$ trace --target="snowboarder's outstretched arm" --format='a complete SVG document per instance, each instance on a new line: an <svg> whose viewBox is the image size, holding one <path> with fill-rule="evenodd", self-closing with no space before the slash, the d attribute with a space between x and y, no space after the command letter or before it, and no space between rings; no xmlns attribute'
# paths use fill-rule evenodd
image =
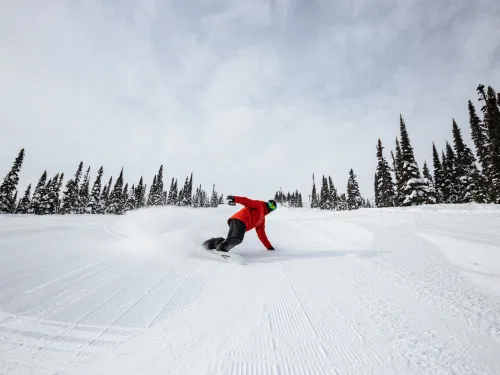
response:
<svg viewBox="0 0 500 375"><path fill-rule="evenodd" d="M258 237L265 247L269 250L274 250L273 246L272 246L267 237L265 230L265 222L263 222L263 223L257 226L256 227L255 229Z"/></svg>
<svg viewBox="0 0 500 375"><path fill-rule="evenodd" d="M230 205L236 203L242 204L244 206L248 208L258 208L262 203L262 201L249 199L249 198L238 196L234 196L230 195L226 197Z"/></svg>

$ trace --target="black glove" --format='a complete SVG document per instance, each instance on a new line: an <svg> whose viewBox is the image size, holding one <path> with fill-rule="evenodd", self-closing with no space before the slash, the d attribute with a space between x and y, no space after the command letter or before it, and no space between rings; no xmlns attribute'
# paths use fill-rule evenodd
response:
<svg viewBox="0 0 500 375"><path fill-rule="evenodd" d="M228 205L235 206L236 204L234 200L234 196L230 195L228 196L227 197Z"/></svg>
<svg viewBox="0 0 500 375"><path fill-rule="evenodd" d="M271 251L275 250L274 247L271 246L271 247L267 249Z"/></svg>

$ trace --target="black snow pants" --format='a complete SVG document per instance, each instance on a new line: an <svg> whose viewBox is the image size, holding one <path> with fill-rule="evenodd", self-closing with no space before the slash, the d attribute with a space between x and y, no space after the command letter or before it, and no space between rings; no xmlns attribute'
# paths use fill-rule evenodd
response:
<svg viewBox="0 0 500 375"><path fill-rule="evenodd" d="M212 238L206 240L203 244L204 247L211 250L215 249L227 252L234 247L242 243L246 230L246 226L241 220L235 219L229 219L228 222L229 227L229 231L226 240L222 237Z"/></svg>

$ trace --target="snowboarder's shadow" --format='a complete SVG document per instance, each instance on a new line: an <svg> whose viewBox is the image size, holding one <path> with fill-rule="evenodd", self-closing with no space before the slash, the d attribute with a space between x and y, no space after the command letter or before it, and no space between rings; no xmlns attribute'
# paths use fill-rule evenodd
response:
<svg viewBox="0 0 500 375"><path fill-rule="evenodd" d="M238 253L244 257L247 263L266 263L290 261L304 259L320 259L340 257L349 256L353 256L359 258L374 258L384 251L372 250L330 250L292 251L280 250L270 251L262 254L262 250L256 250L254 251L238 251Z"/></svg>

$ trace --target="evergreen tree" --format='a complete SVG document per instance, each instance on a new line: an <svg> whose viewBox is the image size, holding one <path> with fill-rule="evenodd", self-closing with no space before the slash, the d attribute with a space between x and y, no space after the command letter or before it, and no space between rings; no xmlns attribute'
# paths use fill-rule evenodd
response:
<svg viewBox="0 0 500 375"><path fill-rule="evenodd" d="M59 214L61 210L61 202L60 193L62 188L64 176L64 173L61 173L59 177L59 180L55 189L54 195L55 199L54 205L55 213Z"/></svg>
<svg viewBox="0 0 500 375"><path fill-rule="evenodd" d="M348 202L345 193L343 193L339 196L338 205L338 210L339 210L343 211L348 209Z"/></svg>
<svg viewBox="0 0 500 375"><path fill-rule="evenodd" d="M444 183L443 176L443 170L441 162L436 148L433 142L433 157L434 179L434 184L436 193L436 197L437 203L441 203L443 200L443 187Z"/></svg>
<svg viewBox="0 0 500 375"><path fill-rule="evenodd" d="M214 208L218 206L218 195L216 191L215 190L215 184L213 184L213 188L211 200L211 207L215 207Z"/></svg>
<svg viewBox="0 0 500 375"><path fill-rule="evenodd" d="M12 167L5 177L2 184L0 186L0 213L12 213L15 209L15 204L12 208L12 202L15 198L14 204L16 203L17 197L15 194L17 191L17 186L19 182L19 175L25 155L25 151L23 147L20 151L14 162Z"/></svg>
<svg viewBox="0 0 500 375"><path fill-rule="evenodd" d="M403 193L404 186L404 182L402 177L403 169L403 162L401 146L397 137L396 140L396 152L395 156L391 151L393 162L393 169L395 177L396 187L395 196L396 194L395 205L400 206L404 200Z"/></svg>
<svg viewBox="0 0 500 375"><path fill-rule="evenodd" d="M89 166L84 177L83 181L79 190L78 211L78 213L83 214L84 214L88 203L90 198L89 196L90 194L89 190L90 178L90 166Z"/></svg>
<svg viewBox="0 0 500 375"><path fill-rule="evenodd" d="M311 203L310 207L314 209L314 208L318 208L319 206L318 196L317 195L315 182L314 175L313 173L313 184L311 196Z"/></svg>
<svg viewBox="0 0 500 375"><path fill-rule="evenodd" d="M99 205L98 214L107 214L109 210L109 206L110 192L113 178L111 176L108 183L103 189L101 195L99 199Z"/></svg>
<svg viewBox="0 0 500 375"><path fill-rule="evenodd" d="M18 193L17 188L9 202L8 209L7 213L12 214L14 214L17 206L18 204L17 199Z"/></svg>
<svg viewBox="0 0 500 375"><path fill-rule="evenodd" d="M92 188L85 212L88 214L98 214L100 210L100 203L101 189L103 170L103 166L101 166L98 171L95 181Z"/></svg>
<svg viewBox="0 0 500 375"><path fill-rule="evenodd" d="M469 99L468 103L471 133L471 137L474 143L478 160L482 170L475 180L480 181L484 184L483 187L489 193L491 186L489 167L490 163L489 142L487 130L484 124L477 115L475 108L471 101ZM482 190L478 187L478 191Z"/></svg>
<svg viewBox="0 0 500 375"><path fill-rule="evenodd" d="M193 187L193 173L191 173L185 196L184 198L186 199L186 206L190 206L192 205Z"/></svg>
<svg viewBox="0 0 500 375"><path fill-rule="evenodd" d="M404 120L400 114L401 158L400 162L401 164L401 169L399 173L399 184L401 188L401 199L403 199L400 205L407 206L413 205L420 200L419 196L421 196L422 192L417 190L421 185L419 169L414 157L413 149L411 146L409 137Z"/></svg>
<svg viewBox="0 0 500 375"><path fill-rule="evenodd" d="M143 177L141 176L140 180L136 188L135 189L135 202L134 206L137 208L141 208L144 206L143 203L143 198L145 189L143 181Z"/></svg>
<svg viewBox="0 0 500 375"><path fill-rule="evenodd" d="M124 214L123 188L123 167L115 184L112 192L109 198L109 204L107 209L107 213L118 215Z"/></svg>
<svg viewBox="0 0 500 375"><path fill-rule="evenodd" d="M151 187L149 191L148 197L146 205L149 206L153 205L153 203L155 199L155 191L157 183L156 180L157 180L157 176L155 175L153 179L153 181Z"/></svg>
<svg viewBox="0 0 500 375"><path fill-rule="evenodd" d="M140 207L145 207L146 205L146 198L147 184L145 184L143 189L141 193L140 202Z"/></svg>
<svg viewBox="0 0 500 375"><path fill-rule="evenodd" d="M330 208L330 192L328 187L328 183L326 178L323 174L322 179L322 186L320 191L320 195L319 208L322 210L329 210ZM290 197L288 197L288 200L290 200Z"/></svg>
<svg viewBox="0 0 500 375"><path fill-rule="evenodd" d="M493 88L489 86L485 94L484 85L479 85L477 89L480 96L480 101L484 101L484 105L482 109L484 116L483 120L486 128L489 140L488 149L489 156L488 175L488 179L490 182L490 201L496 203L500 203L500 110L497 101L497 96Z"/></svg>
<svg viewBox="0 0 500 375"><path fill-rule="evenodd" d="M356 180L356 175L354 174L353 169L350 169L348 182L347 187L347 204L348 210L354 210L360 208L361 204L361 195L359 190L359 186Z"/></svg>
<svg viewBox="0 0 500 375"><path fill-rule="evenodd" d="M20 200L19 204L16 209L16 213L19 214L27 214L29 210L30 204L31 188L31 184L29 184L22 199Z"/></svg>
<svg viewBox="0 0 500 375"><path fill-rule="evenodd" d="M328 181L328 187L330 194L330 209L336 210L337 209L338 201L338 195L337 190L335 187L332 179L331 176L329 176Z"/></svg>
<svg viewBox="0 0 500 375"><path fill-rule="evenodd" d="M172 178L170 187L167 200L167 204L170 205L175 205L176 203L176 191L174 191L175 187L174 182L175 184L175 180L176 179Z"/></svg>
<svg viewBox="0 0 500 375"><path fill-rule="evenodd" d="M477 173L476 160L470 148L464 143L460 129L456 123L456 122L453 118L453 126L454 150L456 155L457 191L457 199L458 203L465 203L472 202L475 196L477 180Z"/></svg>
<svg viewBox="0 0 500 375"><path fill-rule="evenodd" d="M376 176L376 183L377 185L376 190L376 194L377 207L392 207L395 205L395 201L396 195L395 196L394 186L391 174L389 165L387 161L383 155L383 148L381 140L379 138L377 146L377 156L378 162Z"/></svg>
<svg viewBox="0 0 500 375"><path fill-rule="evenodd" d="M224 198L222 193L219 199L219 203L220 205L224 204Z"/></svg>
<svg viewBox="0 0 500 375"><path fill-rule="evenodd" d="M148 201L148 205L157 206L162 205L163 203L163 165L161 165L157 175L156 174L151 187L149 196Z"/></svg>
<svg viewBox="0 0 500 375"><path fill-rule="evenodd" d="M431 182L434 186L434 181L430 172L427 165L426 161L424 161L423 170L422 174L424 178L425 178Z"/></svg>
<svg viewBox="0 0 500 375"><path fill-rule="evenodd" d="M66 189L63 196L63 202L61 210L61 214L74 214L78 212L80 206L79 199L79 190L80 180L82 172L83 166L83 162L80 162L76 173L74 179L69 180L66 185Z"/></svg>
<svg viewBox="0 0 500 375"><path fill-rule="evenodd" d="M43 190L43 194L40 200L40 208L38 214L43 215L48 215L55 214L57 210L58 184L59 186L59 174L58 174L49 180Z"/></svg>
<svg viewBox="0 0 500 375"><path fill-rule="evenodd" d="M136 191L137 191L134 185L132 185L132 187L129 192L126 200L125 207L125 211L130 211L136 209L136 202L137 204L136 195Z"/></svg>
<svg viewBox="0 0 500 375"><path fill-rule="evenodd" d="M374 179L374 189L375 203L376 207L380 207L380 201L379 182L379 178L377 172L375 172Z"/></svg>
<svg viewBox="0 0 500 375"><path fill-rule="evenodd" d="M36 215L40 214L40 209L41 211L40 204L42 195L43 197L47 177L47 173L48 172L44 171L35 188L31 202L28 211L29 214L36 214Z"/></svg>
<svg viewBox="0 0 500 375"><path fill-rule="evenodd" d="M459 203L458 184L457 165L456 160L456 156L450 144L446 141L446 155L443 161L443 193L444 203Z"/></svg>
<svg viewBox="0 0 500 375"><path fill-rule="evenodd" d="M434 204L438 202L437 193L433 179L433 178L429 170L426 162L424 162L422 175L423 175L422 187L424 192L423 199L423 204Z"/></svg>

